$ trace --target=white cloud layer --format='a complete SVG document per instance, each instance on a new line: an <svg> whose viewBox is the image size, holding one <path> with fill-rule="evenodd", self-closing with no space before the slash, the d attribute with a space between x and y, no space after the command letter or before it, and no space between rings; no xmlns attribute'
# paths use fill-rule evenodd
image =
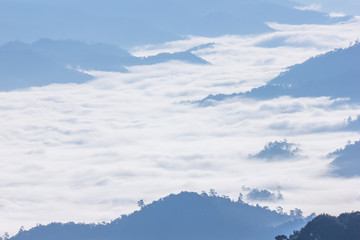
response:
<svg viewBox="0 0 360 240"><path fill-rule="evenodd" d="M345 17L346 15L346 14L339 12L333 12L328 15L333 18Z"/></svg>
<svg viewBox="0 0 360 240"><path fill-rule="evenodd" d="M296 9L306 11L306 10L319 11L321 10L322 6L321 4L309 4L311 5L307 5L295 7Z"/></svg>
<svg viewBox="0 0 360 240"><path fill-rule="evenodd" d="M360 111L360 105L347 105L345 100L330 100L326 97L293 99L285 97L269 101L258 101L233 98L205 108L181 102L200 99L210 94L239 92L261 85L283 71L286 67L333 48L345 47L360 37L360 22L354 21L333 26L302 25L297 26L270 24L278 31L258 36L227 36L216 38L191 37L187 40L134 49L137 55L143 56L165 51L171 52L183 50L205 43L214 42L213 47L193 52L213 64L207 66L172 62L148 66L130 67L128 73L91 72L97 77L95 81L80 85L72 84L50 86L0 94L0 167L1 171L0 180L0 231L14 233L23 225L28 228L38 223L47 223L53 221L70 221L93 222L114 219L137 208L136 202L141 199L148 203L168 194L184 190L199 191L213 188L236 199L243 185L255 188L278 190L280 186L284 199L281 203L285 210L300 208L306 213L321 212L337 213L358 209L360 202L360 179L334 179L327 175L329 160L325 155L346 144L346 140L359 140L359 133L330 131L345 124L348 116L357 116ZM295 160L270 163L265 161L249 159L247 155L259 152L267 142L285 139L300 145L302 150L301 157ZM272 48L259 47L259 43L280 37L284 39L283 46ZM277 207L272 202L269 207Z"/></svg>

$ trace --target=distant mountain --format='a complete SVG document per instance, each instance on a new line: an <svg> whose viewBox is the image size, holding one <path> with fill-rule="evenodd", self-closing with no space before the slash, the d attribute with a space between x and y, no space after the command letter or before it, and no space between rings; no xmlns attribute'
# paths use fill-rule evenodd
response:
<svg viewBox="0 0 360 240"><path fill-rule="evenodd" d="M331 169L331 173L337 176L344 177L353 177L357 176L360 177L360 141L355 141L353 144L349 143L344 148L336 150L335 152L331 153L327 156L332 157L335 159L330 163Z"/></svg>
<svg viewBox="0 0 360 240"><path fill-rule="evenodd" d="M215 240L236 240L240 239L255 240L260 240L271 239L276 235L283 232L290 234L291 230L304 226L309 219L305 219L301 215L293 214L291 215L283 214L258 206L251 206L241 201L235 202L226 197L217 197L213 191L210 195L204 193L200 195L196 193L188 192L183 192L176 195L173 194L147 205L140 204L142 209L129 215L125 215L107 224L81 224L69 223L65 224L57 223L53 223L46 226L41 225L27 231L21 231L9 240L77 240L81 239L92 240L170 240L197 240L202 239Z"/></svg>
<svg viewBox="0 0 360 240"><path fill-rule="evenodd" d="M142 65L140 64L146 65L155 64L165 62L172 60L178 60L189 63L198 64L210 64L210 63L203 59L191 53L191 50L187 50L189 51L170 53L160 53L154 56L149 56L141 59L142 61L137 63L136 65Z"/></svg>
<svg viewBox="0 0 360 240"><path fill-rule="evenodd" d="M345 129L349 131L356 131L360 132L360 115L359 115L354 119L350 117L348 117L348 120L347 118Z"/></svg>
<svg viewBox="0 0 360 240"><path fill-rule="evenodd" d="M22 41L31 42L43 37L55 39L76 39L82 41L93 41L109 43L124 47L129 47L141 44L160 43L167 41L180 39L188 35L215 36L227 34L252 34L273 31L264 23L269 22L275 22L293 24L329 24L349 19L349 17L331 18L327 14L314 11L295 9L302 4L286 0L224 0L220 2L215 0L185 0L181 1L175 0L117 0L90 1L82 0L72 1L68 0L58 1L30 0L1 0L0 5L1 12L0 17L0 44L17 39Z"/></svg>
<svg viewBox="0 0 360 240"><path fill-rule="evenodd" d="M125 50L110 45L98 43L94 44L87 44L83 42L68 40L58 41L46 39L42 39L30 44L19 42L11 42L4 45L0 46L0 91L5 91L34 86L41 86L53 83L82 83L93 78L88 75L75 70L78 68L89 70L116 71L126 71L125 66L144 65L166 62L172 60L176 60L199 64L207 64L206 61L196 56L189 51L173 53L163 53L145 58L141 58L133 56Z"/></svg>
<svg viewBox="0 0 360 240"><path fill-rule="evenodd" d="M334 98L350 98L351 102L360 102L360 96L359 92L360 86L360 43L358 43L346 49L338 49L316 57L312 58L301 64L294 65L264 86L257 88L245 93L236 93L229 95L222 94L216 95L210 95L206 98L202 100L202 104L212 100L222 100L226 98L238 96L242 97L262 99L269 99L281 96L302 97L313 97L328 96Z"/></svg>
<svg viewBox="0 0 360 240"><path fill-rule="evenodd" d="M285 235L279 235L274 239L281 240L322 240L320 239L329 240L356 240L360 239L360 212L353 212L351 213L344 213L337 217L335 217L325 214L320 215L314 218L313 220L306 224L306 226L299 231L296 231L287 238Z"/></svg>
<svg viewBox="0 0 360 240"><path fill-rule="evenodd" d="M283 141L278 141L270 142L266 144L263 150L262 150L258 153L254 155L251 155L248 157L253 158L264 159L271 162L274 161L288 160L293 159L298 157L301 150L298 146L297 144L288 142L285 138Z"/></svg>

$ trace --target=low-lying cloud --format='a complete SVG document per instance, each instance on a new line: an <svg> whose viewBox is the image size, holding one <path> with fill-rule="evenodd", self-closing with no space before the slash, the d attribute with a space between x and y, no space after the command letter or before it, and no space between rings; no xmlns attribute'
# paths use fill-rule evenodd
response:
<svg viewBox="0 0 360 240"><path fill-rule="evenodd" d="M280 186L284 199L281 203L285 211L299 207L307 214L314 212L327 212L335 214L355 209L359 206L360 196L357 190L360 186L359 178L336 178L326 175L331 160L322 156L342 146L347 140L359 140L358 131L330 131L314 132L313 130L343 125L346 116L356 116L360 111L360 105L348 105L346 101L324 97L314 98L296 98L284 97L262 101L234 98L204 108L182 102L202 99L210 94L240 92L262 85L283 71L286 67L333 48L346 46L360 36L358 23L354 21L343 25L327 26L285 26L276 33L257 36L227 36L216 38L191 37L187 40L136 49L141 56L153 55L157 52L177 52L207 43L215 43L192 52L207 61L212 65L196 65L175 61L147 66L130 66L127 73L103 72L90 72L97 80L84 84L56 84L24 90L0 93L0 155L0 165L1 215L0 219L1 231L15 232L22 225L28 228L36 224L54 221L96 222L109 220L138 208L136 204L140 199L149 202L171 193L186 190L199 192L211 188L236 199L243 184L254 189L275 189ZM292 143L300 144L302 151L297 161L281 161L271 162L248 159L249 154L254 154L268 143L277 139L288 139ZM282 35L295 38L301 34L308 39L318 39L310 45L267 48L257 46L258 42L267 37ZM274 209L278 204L270 202L268 206ZM321 42L331 36L332 40Z"/></svg>
<svg viewBox="0 0 360 240"><path fill-rule="evenodd" d="M308 10L313 11L317 11L321 10L322 6L321 4L311 4L309 5L299 6L295 7L296 9L306 11Z"/></svg>
<svg viewBox="0 0 360 240"><path fill-rule="evenodd" d="M277 202L283 200L284 200L284 198L280 191L274 192L267 190L257 189L257 188L255 189L250 189L250 190L246 195L246 199L251 201L254 202Z"/></svg>

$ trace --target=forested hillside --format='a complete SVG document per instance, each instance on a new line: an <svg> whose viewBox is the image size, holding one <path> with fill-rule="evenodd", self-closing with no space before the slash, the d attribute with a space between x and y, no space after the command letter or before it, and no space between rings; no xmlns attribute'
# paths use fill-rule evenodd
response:
<svg viewBox="0 0 360 240"><path fill-rule="evenodd" d="M304 226L309 219L303 217L299 211L293 211L290 215L269 210L267 207L254 206L247 204L240 199L235 202L224 196L223 197L217 196L214 191L208 194L204 193L200 195L192 192L185 192L175 195L173 194L147 205L143 205L143 201L139 201L140 210L129 215L125 215L107 224L98 224L52 223L46 226L40 225L28 231L21 231L9 240L36 240L40 239L63 240L77 240L81 239L94 240L139 240L143 239L154 240L183 239L192 240L203 239L224 240L231 239L264 240L282 232L290 233L292 229L294 229Z"/></svg>
<svg viewBox="0 0 360 240"><path fill-rule="evenodd" d="M350 98L351 102L360 102L360 97L358 89L360 89L360 43L358 43L346 49L339 49L311 58L303 63L289 67L288 70L282 73L277 77L272 80L266 85L244 93L236 93L229 95L222 94L214 95L210 95L201 101L204 102L214 100L222 100L230 97L234 97L238 96L242 97L260 99L270 99L282 96L301 97L316 97L327 96L333 98Z"/></svg>
<svg viewBox="0 0 360 240"><path fill-rule="evenodd" d="M354 212L350 213L344 213L337 217L331 216L327 214L323 214L318 216L311 221L303 228L299 231L296 231L288 237L284 235L279 235L274 239L279 240L322 240L320 239L329 240L356 240L360 239L360 212Z"/></svg>

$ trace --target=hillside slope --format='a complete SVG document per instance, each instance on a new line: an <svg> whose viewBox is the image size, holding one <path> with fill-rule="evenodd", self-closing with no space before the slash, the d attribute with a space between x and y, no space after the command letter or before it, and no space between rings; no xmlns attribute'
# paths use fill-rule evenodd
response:
<svg viewBox="0 0 360 240"><path fill-rule="evenodd" d="M354 212L350 213L344 213L337 217L332 216L325 214L320 215L315 218L311 221L303 228L299 231L295 231L288 239L285 235L277 237L280 239L285 240L289 239L294 240L317 240L321 239L330 240L356 240L360 239L360 212Z"/></svg>
<svg viewBox="0 0 360 240"><path fill-rule="evenodd" d="M308 220L299 215L293 215L281 214L259 206L251 206L241 201L235 202L225 197L187 192L183 192L176 195L173 194L145 206L143 206L141 210L115 220L107 224L79 224L69 223L65 224L53 223L46 226L39 226L27 231L21 231L10 240L44 240L48 239L57 240L76 240L80 239L95 240L126 240L166 240L170 239L175 240L185 239L189 240L208 239L234 239L261 240L270 239L277 234L284 232L290 233L291 230L304 226Z"/></svg>
<svg viewBox="0 0 360 240"><path fill-rule="evenodd" d="M80 72L75 69L79 68L89 70L114 71L126 72L126 66L141 65L147 65L165 62L172 60L177 60L197 64L207 64L207 62L188 51L172 53L163 53L145 58L135 57L125 50L119 48L112 45L98 43L92 44L88 44L84 42L68 40L59 40L41 39L31 44L17 41L8 43L0 46L0 91L5 91L36 86L42 86L54 83L82 83L91 79L91 76Z"/></svg>
<svg viewBox="0 0 360 240"><path fill-rule="evenodd" d="M359 92L360 86L360 43L358 43L346 49L338 49L310 59L303 63L292 66L288 70L269 82L267 85L257 88L255 88L248 92L242 93L236 93L229 95L222 94L214 95L210 95L201 101L203 103L212 100L219 101L231 97L242 97L260 99L269 99L282 96L301 97L316 97L327 96L333 98L349 98L353 102L360 102L360 96Z"/></svg>

